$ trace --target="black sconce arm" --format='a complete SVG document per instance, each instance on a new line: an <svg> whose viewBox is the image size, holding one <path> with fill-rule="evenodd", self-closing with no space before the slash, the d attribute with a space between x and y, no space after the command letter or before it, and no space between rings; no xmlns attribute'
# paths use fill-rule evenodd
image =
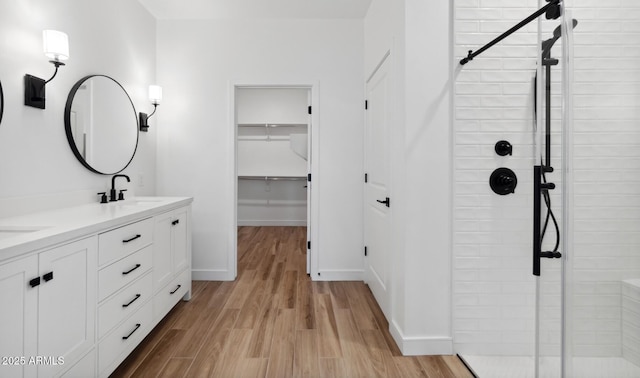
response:
<svg viewBox="0 0 640 378"><path fill-rule="evenodd" d="M146 113L140 112L139 115L139 130L143 132L147 132L149 127L148 123L148 119L152 117L155 113L157 109L158 104L157 103L153 103L154 108L153 112L147 115Z"/></svg>

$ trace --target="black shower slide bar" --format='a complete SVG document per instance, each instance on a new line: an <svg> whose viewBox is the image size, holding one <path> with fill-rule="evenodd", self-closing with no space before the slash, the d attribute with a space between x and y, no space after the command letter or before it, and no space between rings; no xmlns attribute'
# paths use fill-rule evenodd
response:
<svg viewBox="0 0 640 378"><path fill-rule="evenodd" d="M468 56L460 61L460 65L464 65L491 47L539 17L541 15L546 13L546 19L556 19L561 16L560 6L561 0L547 0L548 4L543 7L507 31L476 51L469 50Z"/></svg>
<svg viewBox="0 0 640 378"><path fill-rule="evenodd" d="M533 199L533 254L533 275L540 276L542 258L561 258L562 254L557 251L542 251L541 217L541 197L544 191L552 190L555 189L555 184L543 182L541 180L543 171L552 172L552 168L539 165L534 165L533 182L534 186Z"/></svg>

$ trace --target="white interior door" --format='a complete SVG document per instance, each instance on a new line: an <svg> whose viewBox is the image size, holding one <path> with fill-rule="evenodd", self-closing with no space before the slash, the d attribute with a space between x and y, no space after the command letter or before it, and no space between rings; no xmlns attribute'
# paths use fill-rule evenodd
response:
<svg viewBox="0 0 640 378"><path fill-rule="evenodd" d="M367 103L365 137L365 156L364 223L365 227L364 236L366 249L365 254L365 279L378 303L385 314L389 319L390 299L390 290L389 286L391 269L390 231L392 202L390 198L389 187L391 170L390 161L390 103L391 85L388 68L389 60L387 55L366 85Z"/></svg>

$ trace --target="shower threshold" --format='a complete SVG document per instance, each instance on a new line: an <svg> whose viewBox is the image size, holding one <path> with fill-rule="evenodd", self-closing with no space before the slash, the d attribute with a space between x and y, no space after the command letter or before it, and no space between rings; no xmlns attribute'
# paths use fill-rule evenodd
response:
<svg viewBox="0 0 640 378"><path fill-rule="evenodd" d="M534 357L508 356L492 356L460 355L479 378L534 378ZM573 361L573 377L590 378L614 377L619 378L635 378L640 377L640 367L621 357L575 357ZM542 357L539 378L560 378L560 357Z"/></svg>

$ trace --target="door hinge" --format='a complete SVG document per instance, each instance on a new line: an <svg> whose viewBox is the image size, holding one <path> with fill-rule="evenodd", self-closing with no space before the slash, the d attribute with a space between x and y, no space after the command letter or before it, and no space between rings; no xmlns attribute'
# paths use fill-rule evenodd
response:
<svg viewBox="0 0 640 378"><path fill-rule="evenodd" d="M368 110L368 100L365 100L365 110Z"/></svg>
<svg viewBox="0 0 640 378"><path fill-rule="evenodd" d="M367 183L368 181L368 175L369 174L365 173L364 178L364 182Z"/></svg>
<svg viewBox="0 0 640 378"><path fill-rule="evenodd" d="M367 246L365 246L364 249L364 256L367 256L368 252L367 250Z"/></svg>
<svg viewBox="0 0 640 378"><path fill-rule="evenodd" d="M308 106L308 114L311 115L312 113L312 106Z"/></svg>
<svg viewBox="0 0 640 378"><path fill-rule="evenodd" d="M311 241L307 241L307 249L310 250L311 248Z"/></svg>
<svg viewBox="0 0 640 378"><path fill-rule="evenodd" d="M310 172L307 176L307 181L310 182L311 182L311 177L312 177Z"/></svg>

